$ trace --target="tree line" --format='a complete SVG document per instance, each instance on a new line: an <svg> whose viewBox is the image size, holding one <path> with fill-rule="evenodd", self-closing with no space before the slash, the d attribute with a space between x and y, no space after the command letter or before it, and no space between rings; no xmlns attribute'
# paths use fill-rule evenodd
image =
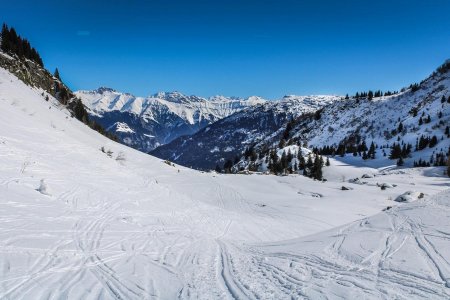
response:
<svg viewBox="0 0 450 300"><path fill-rule="evenodd" d="M36 49L32 47L27 39L23 38L17 34L16 30L12 27L10 28L4 23L2 27L1 38L1 50L6 53L18 55L17 56L21 59L25 58L33 61L42 67L44 66L43 62L39 54Z"/></svg>

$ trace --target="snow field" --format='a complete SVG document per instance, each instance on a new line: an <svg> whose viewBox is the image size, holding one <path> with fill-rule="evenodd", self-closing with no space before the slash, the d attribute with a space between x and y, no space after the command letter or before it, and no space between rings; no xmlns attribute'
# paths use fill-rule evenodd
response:
<svg viewBox="0 0 450 300"><path fill-rule="evenodd" d="M440 191L448 189L449 179L442 176L442 168L387 170L354 167L332 159L332 166L324 169L327 182L318 182L301 176L221 175L200 172L164 163L160 160L108 140L77 121L53 99L46 103L39 91L30 88L4 70L0 71L0 299L9 299L213 299L361 298L448 298L449 294L449 193ZM392 200L411 189L425 194L425 198L409 204L398 204ZM347 181L368 173L377 176L361 179L366 184L357 184ZM385 182L396 186L382 191L376 184ZM386 207L399 206L382 212ZM342 186L351 187L343 192ZM45 185L43 194L41 180Z"/></svg>

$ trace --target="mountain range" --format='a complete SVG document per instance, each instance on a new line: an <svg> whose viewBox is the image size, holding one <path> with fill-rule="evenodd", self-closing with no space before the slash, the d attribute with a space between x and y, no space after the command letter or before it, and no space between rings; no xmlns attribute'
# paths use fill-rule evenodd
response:
<svg viewBox="0 0 450 300"><path fill-rule="evenodd" d="M86 107L91 118L103 126L109 132L117 136L120 141L127 145L144 152L148 152L161 145L166 144L183 135L190 135L219 120L243 109L265 103L267 101L255 96L244 99L231 97L217 96L206 99L201 97L184 95L178 92L161 92L148 97L137 97L128 93L122 93L105 87L92 91L79 91L74 94L81 99Z"/></svg>

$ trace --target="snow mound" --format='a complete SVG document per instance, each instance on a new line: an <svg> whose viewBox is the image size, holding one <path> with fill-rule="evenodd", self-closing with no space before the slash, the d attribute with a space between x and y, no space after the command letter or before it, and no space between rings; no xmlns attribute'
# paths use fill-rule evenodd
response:
<svg viewBox="0 0 450 300"><path fill-rule="evenodd" d="M41 179L40 182L40 184L37 190L39 192L44 195L46 195L50 196L49 190L47 185L44 179Z"/></svg>
<svg viewBox="0 0 450 300"><path fill-rule="evenodd" d="M422 193L417 192L413 191L408 191L398 196L394 201L399 202L411 202L415 201L424 197L424 194Z"/></svg>

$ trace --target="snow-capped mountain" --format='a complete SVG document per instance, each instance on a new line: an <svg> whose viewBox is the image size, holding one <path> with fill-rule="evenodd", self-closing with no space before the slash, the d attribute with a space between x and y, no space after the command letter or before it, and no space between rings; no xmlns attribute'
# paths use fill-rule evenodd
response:
<svg viewBox="0 0 450 300"><path fill-rule="evenodd" d="M341 101L337 101L325 106L313 115L305 114L289 123L289 130L286 123L274 134L266 135L261 140L252 139L250 145L258 159L250 160L249 154L244 157L240 157L235 170L250 168L254 170L266 171L270 163L273 167L276 162L269 158L274 151L281 157L281 153L290 151L294 158L288 165L292 170L297 163L296 152L299 146L307 144L311 148L316 148L319 153L326 155L337 155L352 163L378 167L399 163L407 166L420 165L444 165L450 153L450 64L448 60L430 76L419 84L410 87L395 95L370 99L366 98L352 98ZM374 144L373 155L368 154L371 143ZM403 148L399 153L394 153L393 148Z"/></svg>
<svg viewBox="0 0 450 300"><path fill-rule="evenodd" d="M303 96L297 96L292 95L283 97L280 101L272 101L240 111L226 118L220 120L208 126L191 136L183 136L166 145L160 146L150 153L161 158L167 159L183 165L200 169L213 169L217 164L222 165L226 159L233 159L235 156L240 155L245 148L271 135L283 126L287 121L306 114L311 114L323 107L336 101L340 101L342 97L329 95Z"/></svg>
<svg viewBox="0 0 450 300"><path fill-rule="evenodd" d="M195 96L187 96L177 92L161 92L148 97L137 97L127 93L121 93L109 88L100 88L93 91L79 91L74 94L81 99L88 110L91 118L95 120L107 130L118 137L124 143L143 152L147 152L160 145L168 143L180 136L192 134L212 123L248 107L265 103L265 100L255 96L244 99L238 98L230 98L222 96L215 96L207 99Z"/></svg>
<svg viewBox="0 0 450 300"><path fill-rule="evenodd" d="M267 170L268 158L272 150L284 148L284 144L308 145L312 148L332 147L332 151L326 148L323 154L330 155L342 150L350 155L355 154L354 148L358 148L364 142L368 149L372 141L376 148L376 160L366 159L365 163L375 166L395 164L398 157L388 160L394 143L401 147L411 145L410 151L401 157L406 165L413 166L414 162L434 165L439 158L441 165L448 155L448 148L450 144L449 128L450 120L450 63L447 61L428 78L394 95L371 98L365 97L344 99L329 96L315 97L302 97L288 96L279 102L272 102L240 112L211 125L191 136L184 136L168 144L155 149L151 154L188 166L201 169L212 169L217 165L221 168L226 160L231 160L240 166L236 169L249 168L250 162L245 163L242 156L245 148L251 148L259 158L251 169ZM356 159L362 160L365 150L356 152ZM285 131L289 122L289 131Z"/></svg>

